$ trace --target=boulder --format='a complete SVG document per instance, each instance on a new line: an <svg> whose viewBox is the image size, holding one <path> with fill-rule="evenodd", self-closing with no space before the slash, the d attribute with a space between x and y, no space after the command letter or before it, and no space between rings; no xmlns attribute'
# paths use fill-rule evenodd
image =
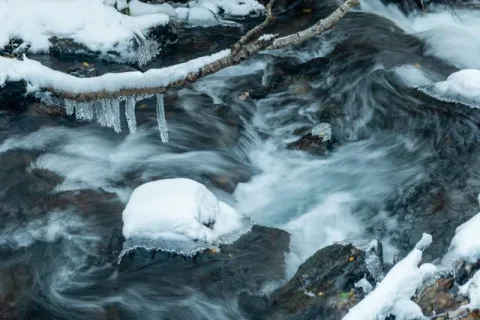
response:
<svg viewBox="0 0 480 320"><path fill-rule="evenodd" d="M318 251L304 263L300 267L294 277L285 285L274 292L271 297L272 306L274 310L272 319L305 319L340 320L352 306L364 297L368 286L366 282L374 285L374 277L370 272L367 263L367 253L350 245L334 244Z"/></svg>

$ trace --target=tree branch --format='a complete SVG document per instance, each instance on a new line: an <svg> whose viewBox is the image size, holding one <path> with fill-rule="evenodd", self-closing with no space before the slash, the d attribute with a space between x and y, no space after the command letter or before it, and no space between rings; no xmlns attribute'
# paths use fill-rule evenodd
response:
<svg viewBox="0 0 480 320"><path fill-rule="evenodd" d="M235 65L265 49L277 49L292 45L297 45L322 33L326 30L334 27L339 20L342 19L351 8L359 4L359 0L346 0L343 4L327 17L319 21L309 28L281 38L259 38L260 33L274 20L272 13L272 7L276 0L271 0L267 6L267 15L264 21L251 30L236 43L234 44L230 53L226 56L204 66L195 71L188 74L185 79L176 80L171 82L165 86L157 86L138 88L127 88L114 91L95 91L79 93L66 92L53 87L43 88L57 96L68 99L80 101L86 101L102 99L109 99L132 95L164 93L170 88L179 87L183 86L189 82L193 82L202 77L215 73L224 68Z"/></svg>
<svg viewBox="0 0 480 320"><path fill-rule="evenodd" d="M331 28L341 19L342 19L351 8L359 4L359 0L346 0L343 4L327 17L321 20L309 28L306 29L285 37L279 38L274 40L273 44L266 49L278 49L290 45L297 45L313 37L322 33L326 30Z"/></svg>
<svg viewBox="0 0 480 320"><path fill-rule="evenodd" d="M265 20L263 22L252 29L238 41L232 46L232 54L236 54L240 51L243 46L254 39L259 37L261 32L275 20L272 13L272 9L274 4L276 0L271 0L266 7L266 11L267 11Z"/></svg>

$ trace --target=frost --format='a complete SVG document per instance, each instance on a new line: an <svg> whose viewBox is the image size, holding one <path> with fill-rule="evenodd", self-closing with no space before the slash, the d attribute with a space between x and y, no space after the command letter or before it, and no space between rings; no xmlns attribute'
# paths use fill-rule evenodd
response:
<svg viewBox="0 0 480 320"><path fill-rule="evenodd" d="M318 136L322 138L324 142L329 141L330 141L332 137L332 129L329 123L321 123L312 128L311 133L314 136Z"/></svg>
<svg viewBox="0 0 480 320"><path fill-rule="evenodd" d="M156 101L157 113L157 120L161 138L162 142L167 143L169 138L168 135L168 129L165 117L164 104L164 98L163 94L157 94L156 97L157 103Z"/></svg>
<svg viewBox="0 0 480 320"><path fill-rule="evenodd" d="M136 126L135 104L136 102L134 96L130 96L126 98L125 105L125 114L130 134L131 133L135 133L137 129Z"/></svg>
<svg viewBox="0 0 480 320"><path fill-rule="evenodd" d="M138 65L141 67L146 65L149 62L155 58L160 52L160 46L156 41L148 40L144 40L139 46L137 50Z"/></svg>

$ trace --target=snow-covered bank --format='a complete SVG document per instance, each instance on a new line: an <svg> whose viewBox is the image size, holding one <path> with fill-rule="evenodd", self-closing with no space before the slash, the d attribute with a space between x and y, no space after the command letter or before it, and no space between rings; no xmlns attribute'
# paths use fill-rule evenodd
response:
<svg viewBox="0 0 480 320"><path fill-rule="evenodd" d="M134 17L123 15L111 6L104 4L102 0L70 0L66 1L46 0L41 1L31 0L18 0L12 1L0 0L0 20L2 24L0 31L0 48L8 44L11 39L20 39L24 41L17 50L21 52L28 47L29 53L48 52L51 45L50 38L55 37L68 38L90 50L107 56L111 51L116 52L121 60L129 62L138 61L137 51L135 47L135 39L138 45L145 41L149 29L169 24L169 16L163 13L151 14Z"/></svg>
<svg viewBox="0 0 480 320"><path fill-rule="evenodd" d="M181 178L154 181L144 184L134 190L123 213L123 234L126 239L123 248L124 253L136 247L145 247L149 249L159 249L180 252L188 254L223 243L231 243L244 233L250 229L250 220L224 202L220 201L203 185L193 180Z"/></svg>

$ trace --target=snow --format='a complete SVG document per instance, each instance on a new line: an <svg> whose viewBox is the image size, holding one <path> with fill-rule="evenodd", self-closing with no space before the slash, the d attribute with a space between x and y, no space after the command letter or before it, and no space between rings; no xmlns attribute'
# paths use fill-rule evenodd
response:
<svg viewBox="0 0 480 320"><path fill-rule="evenodd" d="M480 70L474 69L464 69L452 74L444 81L433 84L434 85L418 88L423 92L439 100L448 102L459 103L472 107L480 108Z"/></svg>
<svg viewBox="0 0 480 320"><path fill-rule="evenodd" d="M411 298L415 293L418 287L427 279L433 276L436 270L434 265L426 263L418 266L422 259L422 250L432 242L432 237L428 234L423 234L422 238L408 255L394 266L372 292L367 295L361 302L349 310L348 314L342 320L382 320L390 315L394 315L397 320L420 319L425 319L419 306L414 303Z"/></svg>
<svg viewBox="0 0 480 320"><path fill-rule="evenodd" d="M191 72L195 72L206 65L227 56L231 50L224 50L215 54L191 60L185 63L159 69L151 69L143 73L138 71L113 74L109 73L101 76L89 78L80 78L57 71L51 69L34 60L30 60L25 57L23 61L0 57L0 85L3 85L7 80L14 81L24 80L28 82L32 85L41 88L54 88L59 91L69 92L75 94L104 91L109 92L114 92L123 89L137 89L159 87L165 86L172 82L185 78Z"/></svg>
<svg viewBox="0 0 480 320"><path fill-rule="evenodd" d="M183 253L193 252L222 243L231 243L250 228L249 220L229 205L219 200L202 184L193 180L181 178L154 181L144 184L134 190L123 212L123 234L126 239L123 250L125 252L138 246L166 250L171 250Z"/></svg>
<svg viewBox="0 0 480 320"><path fill-rule="evenodd" d="M448 266L453 266L456 261L461 260L476 263L480 256L480 238L477 233L480 229L480 212L479 212L469 220L462 224L456 228L455 235L452 240L448 251L443 260L444 264Z"/></svg>
<svg viewBox="0 0 480 320"><path fill-rule="evenodd" d="M0 28L0 47L4 47L13 38L21 38L26 44L30 45L29 52L48 52L51 44L49 38L56 36L62 38L71 38L77 43L82 44L92 51L98 51L108 56L108 51L114 51L120 54L121 59L127 61L136 61L136 53L132 39L145 40L146 33L150 28L162 25L166 25L169 21L169 16L163 13L151 14L138 17L132 17L122 14L112 7L104 4L102 0L17 0L12 1L0 0L0 21L2 21L2 28Z"/></svg>
<svg viewBox="0 0 480 320"><path fill-rule="evenodd" d="M190 1L188 5L192 8L197 7L201 7L209 10L217 14L218 13L222 12L227 15L236 16L244 16L265 10L265 7L255 0L193 0L195 1Z"/></svg>
<svg viewBox="0 0 480 320"><path fill-rule="evenodd" d="M162 13L166 14L171 17L177 17L177 14L174 8L170 5L166 3L156 4L150 4L141 2L137 0L133 0L128 4L130 11L130 16L138 16L156 13Z"/></svg>
<svg viewBox="0 0 480 320"><path fill-rule="evenodd" d="M461 294L469 297L469 304L465 305L460 308L464 309L468 309L471 310L480 308L480 271L477 271L473 277L466 283L462 286L460 287L459 292Z"/></svg>

